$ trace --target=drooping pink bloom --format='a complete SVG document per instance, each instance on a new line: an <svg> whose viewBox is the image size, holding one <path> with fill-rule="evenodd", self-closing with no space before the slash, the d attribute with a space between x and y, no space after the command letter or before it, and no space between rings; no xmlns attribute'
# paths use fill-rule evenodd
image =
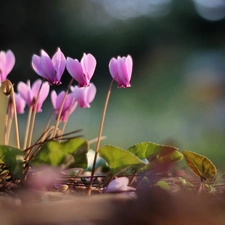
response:
<svg viewBox="0 0 225 225"><path fill-rule="evenodd" d="M52 60L49 56L44 50L41 50L41 56L33 55L32 58L32 66L35 72L39 75L47 80L50 84L54 84L58 85L62 83L60 81L66 65L66 60L64 55L61 51L60 48L58 48L56 53L53 55Z"/></svg>
<svg viewBox="0 0 225 225"><path fill-rule="evenodd" d="M40 87L42 82L39 78L38 81L37 79L33 84L31 88L30 83L30 82L28 79L27 84L23 82L19 82L17 88L18 92L25 101L29 107L33 107L33 111L35 106L35 105ZM42 106L49 93L49 86L48 82L43 82L38 100L37 108L37 112L42 112Z"/></svg>
<svg viewBox="0 0 225 225"><path fill-rule="evenodd" d="M88 86L90 85L90 81L94 73L96 66L96 60L92 54L86 54L84 53L82 58L80 62L76 59L73 59L69 57L67 57L66 67L71 76L78 82L78 86L81 87Z"/></svg>
<svg viewBox="0 0 225 225"><path fill-rule="evenodd" d="M117 59L113 58L110 60L109 65L109 70L112 77L118 84L118 87L121 88L126 88L131 86L130 83L132 73L133 63L132 59L130 55L126 56L128 57L122 57L118 56Z"/></svg>
<svg viewBox="0 0 225 225"><path fill-rule="evenodd" d="M8 52L0 51L0 87L3 81L4 82L6 79L9 73L10 73L14 66L15 62L15 57L12 51L10 50L6 51Z"/></svg>
<svg viewBox="0 0 225 225"><path fill-rule="evenodd" d="M72 94L72 93L68 94L67 93L66 99L64 103L60 119L61 121L66 122L69 116L75 109L77 105L77 103L74 98ZM56 119L57 119L60 109L62 105L63 100L65 95L65 91L60 92L58 96L57 95L55 91L53 90L51 93L51 99L54 110L56 115Z"/></svg>
<svg viewBox="0 0 225 225"><path fill-rule="evenodd" d="M21 94L14 93L15 98L16 110L17 114L23 114L25 112L24 109L26 105L26 103L24 99L19 95ZM13 118L14 114L14 110L13 103L10 95L9 99L10 97L9 103L10 117Z"/></svg>
<svg viewBox="0 0 225 225"><path fill-rule="evenodd" d="M70 90L71 89L73 95L81 108L90 108L90 104L94 99L96 92L96 88L94 84L92 83L91 82L90 86L84 87L72 86L71 86Z"/></svg>

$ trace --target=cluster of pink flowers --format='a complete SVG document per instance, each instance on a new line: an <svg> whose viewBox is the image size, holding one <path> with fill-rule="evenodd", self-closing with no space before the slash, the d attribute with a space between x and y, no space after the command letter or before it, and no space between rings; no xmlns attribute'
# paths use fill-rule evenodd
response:
<svg viewBox="0 0 225 225"><path fill-rule="evenodd" d="M82 108L89 108L91 103L94 99L96 92L95 84L91 83L91 79L95 71L96 65L96 58L91 54L83 54L82 60L73 59L69 57L66 59L59 47L51 59L43 49L39 57L38 55L32 55L32 67L37 74L46 80L46 81L42 83L41 79L36 80L31 87L29 80L27 83L19 82L17 88L18 93L15 96L17 113L24 113L24 109L26 104L30 107L34 107L40 87L41 87L40 95L39 95L37 107L37 112L41 112L42 105L49 93L49 85L57 85L61 84L61 78L66 68L72 78L78 82L78 86L71 86L71 92L66 97L65 103L62 110L60 121L66 121L68 117L75 109L78 104ZM112 58L109 63L109 70L112 77L118 84L118 88L123 88L130 87L130 83L133 64L131 56L129 55L126 57L122 57ZM15 61L15 57L12 51L8 50L8 52L0 51L0 84L6 80L8 75L14 67ZM56 116L58 115L65 94L64 90L58 94L53 90L51 94L51 100ZM12 111L10 115L14 115Z"/></svg>

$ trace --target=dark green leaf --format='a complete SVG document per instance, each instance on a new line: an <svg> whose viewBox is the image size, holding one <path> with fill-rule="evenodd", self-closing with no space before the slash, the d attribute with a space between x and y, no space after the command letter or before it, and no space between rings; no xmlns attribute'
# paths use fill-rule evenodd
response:
<svg viewBox="0 0 225 225"><path fill-rule="evenodd" d="M183 156L180 152L176 150L177 151L167 152L167 154L161 154L163 155L159 154L159 155L156 159L149 164L149 168L151 168L157 165L160 165L164 164L168 165L177 161L181 160L183 157Z"/></svg>
<svg viewBox="0 0 225 225"><path fill-rule="evenodd" d="M101 157L106 160L107 164L108 163L112 173L114 175L131 166L135 168L138 168L145 164L136 156L130 152L122 149L115 146L106 145L99 149L100 157Z"/></svg>
<svg viewBox="0 0 225 225"><path fill-rule="evenodd" d="M54 166L58 166L62 165L69 164L70 167L85 168L87 167L87 157L86 155L88 151L88 143L87 141L80 138L75 138L64 142L52 141L47 142L42 146L40 150L35 157L33 161L35 165L43 164L48 164Z"/></svg>
<svg viewBox="0 0 225 225"><path fill-rule="evenodd" d="M150 162L151 162L162 156L166 155L179 149L175 148L177 147L162 145L151 142L142 142L137 144L136 144L128 149L129 152L131 152L141 159L146 159Z"/></svg>
<svg viewBox="0 0 225 225"><path fill-rule="evenodd" d="M5 164L11 175L13 180L20 179L18 180L22 179L23 175L23 169L24 153L22 150L12 146L4 145L0 145L0 157L1 161Z"/></svg>
<svg viewBox="0 0 225 225"><path fill-rule="evenodd" d="M189 151L184 151L182 152L189 168L199 177L207 181L210 181L216 176L217 170L214 164L206 157L202 155Z"/></svg>

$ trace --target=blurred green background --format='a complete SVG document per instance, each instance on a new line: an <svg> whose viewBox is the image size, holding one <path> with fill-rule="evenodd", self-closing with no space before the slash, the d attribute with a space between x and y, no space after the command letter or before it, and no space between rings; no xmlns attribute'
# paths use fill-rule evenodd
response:
<svg viewBox="0 0 225 225"><path fill-rule="evenodd" d="M90 109L82 109L78 108L70 118L66 131L83 129L82 133L88 140L97 137L104 101L111 78L108 69L108 64L111 57L121 56L129 54L133 57L134 65L133 74L131 82L132 87L128 89L119 89L114 85L108 109L103 134L108 137L101 144L111 144L126 148L138 142L145 141L150 141L163 144L172 144L183 150L189 150L205 155L218 165L224 168L225 152L225 32L225 0L219 0L81 0L41 0L37 1L23 0L13 1L9 0L1 2L0 17L1 36L0 49L5 51L10 48L16 56L16 65L8 77L16 86L19 81L34 80L39 78L31 68L31 60L32 54L39 54L40 49L44 49L51 57L55 52L57 47L60 47L64 54L71 57L81 59L83 52L94 54L97 60L97 66L95 74L92 80L97 87L97 95ZM35 135L38 137L42 131L52 109L49 97L43 106L43 113L37 115L37 122L35 126ZM66 87L71 77L66 71L62 79L63 84L53 88L58 92ZM25 128L26 115L19 116L21 136ZM4 106L1 111L5 111Z"/></svg>

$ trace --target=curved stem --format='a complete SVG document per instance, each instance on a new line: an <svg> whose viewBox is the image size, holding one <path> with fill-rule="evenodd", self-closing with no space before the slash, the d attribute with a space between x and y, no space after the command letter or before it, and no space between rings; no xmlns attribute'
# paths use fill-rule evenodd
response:
<svg viewBox="0 0 225 225"><path fill-rule="evenodd" d="M69 91L70 87L72 84L74 80L73 78L72 78L67 88L63 99L62 104L59 111L56 122L54 131L53 132L53 139L56 135L56 133L59 123L60 123L60 119L62 112L63 108L66 98L67 95Z"/></svg>
<svg viewBox="0 0 225 225"><path fill-rule="evenodd" d="M106 113L109 100L113 84L114 81L113 78L110 84L106 98L105 103L103 110L100 126L98 136L98 141L97 139L95 154L93 164L92 170L91 177L88 189L88 195L91 195L92 186L95 170L96 162L99 150L101 139L104 123Z"/></svg>
<svg viewBox="0 0 225 225"><path fill-rule="evenodd" d="M4 94L8 96L10 95L10 97L9 101L11 101L9 104L11 104L11 102L13 103L12 104L14 115L15 130L16 134L16 143L18 148L20 148L19 132L18 125L17 115L16 106L14 91L13 85L10 80L5 80L2 84L2 89ZM8 130L7 135L7 141L8 141L10 133ZM9 107L7 110L9 115Z"/></svg>

